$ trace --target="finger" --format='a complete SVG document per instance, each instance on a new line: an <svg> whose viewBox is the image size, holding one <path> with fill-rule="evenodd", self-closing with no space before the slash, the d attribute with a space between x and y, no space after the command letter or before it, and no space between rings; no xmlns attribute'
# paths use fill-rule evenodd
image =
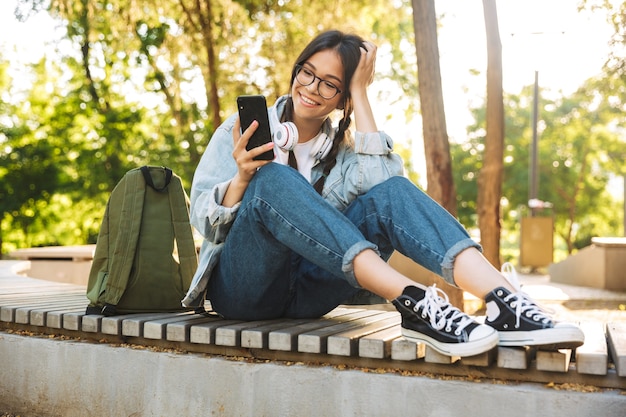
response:
<svg viewBox="0 0 626 417"><path fill-rule="evenodd" d="M259 124L255 119L243 132L238 138L235 144L235 147L240 148L245 148L248 144L250 138L255 131L258 127ZM235 130L238 132L241 130L240 128ZM232 133L235 135L235 132Z"/></svg>
<svg viewBox="0 0 626 417"><path fill-rule="evenodd" d="M247 127L243 133L245 135L251 136L256 130L258 128L259 122L255 120L253 120L251 124Z"/></svg>
<svg viewBox="0 0 626 417"><path fill-rule="evenodd" d="M368 54L375 54L377 49L377 46L373 43L368 41L364 41L361 47L362 51L363 50Z"/></svg>
<svg viewBox="0 0 626 417"><path fill-rule="evenodd" d="M272 160L257 160L253 159L254 155L260 153L256 151L264 147L266 145L263 145L248 152L244 151L240 158L236 160L241 177L250 180L256 173L258 169L265 165L272 162ZM261 151L263 152L268 149Z"/></svg>
<svg viewBox="0 0 626 417"><path fill-rule="evenodd" d="M274 142L269 142L264 144L263 144L252 149L250 149L249 153L252 158L254 158L268 151L273 150L274 146Z"/></svg>
<svg viewBox="0 0 626 417"><path fill-rule="evenodd" d="M366 41L362 43L361 50L361 65L363 70L366 83L368 85L372 84L374 77L375 66L376 56L376 52L377 48L375 44Z"/></svg>

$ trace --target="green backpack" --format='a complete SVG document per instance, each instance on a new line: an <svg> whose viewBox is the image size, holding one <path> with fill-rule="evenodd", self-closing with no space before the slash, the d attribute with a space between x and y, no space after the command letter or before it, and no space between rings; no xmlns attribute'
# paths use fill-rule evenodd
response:
<svg viewBox="0 0 626 417"><path fill-rule="evenodd" d="M188 310L180 304L189 287L198 262L189 215L189 200L179 177L166 167L143 166L129 171L115 187L108 201L98 237L87 288L87 297L90 302L85 313L108 315L148 312L168 312Z"/></svg>

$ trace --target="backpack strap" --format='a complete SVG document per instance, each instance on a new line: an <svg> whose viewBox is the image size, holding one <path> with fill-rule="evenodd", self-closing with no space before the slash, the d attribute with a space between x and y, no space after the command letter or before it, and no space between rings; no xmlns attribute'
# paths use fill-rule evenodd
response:
<svg viewBox="0 0 626 417"><path fill-rule="evenodd" d="M148 166L141 166L140 169L143 175L146 184L158 192L162 192L166 191L169 184L172 178L173 174L172 169L165 167L161 167L165 172L165 179L163 187L156 187L154 183L153 179Z"/></svg>
<svg viewBox="0 0 626 417"><path fill-rule="evenodd" d="M111 249L109 227L109 218L111 210L111 199L116 192L114 189L106 205L105 212L101 224L94 253L88 282L86 295L90 302L91 307L96 308L99 303L105 280L104 275L109 269L109 250ZM87 314L101 314L92 312Z"/></svg>
<svg viewBox="0 0 626 417"><path fill-rule="evenodd" d="M139 170L134 169L128 172L125 179L124 197L120 219L119 229L114 247L116 253L123 256L113 256L116 254L110 254L112 260L104 299L105 305L102 311L105 315L114 314L114 306L118 303L126 288L133 264L140 230L145 192L145 181Z"/></svg>

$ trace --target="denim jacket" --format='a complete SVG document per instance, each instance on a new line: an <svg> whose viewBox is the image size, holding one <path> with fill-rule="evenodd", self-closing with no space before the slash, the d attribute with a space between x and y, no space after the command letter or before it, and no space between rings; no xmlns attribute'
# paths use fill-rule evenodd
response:
<svg viewBox="0 0 626 417"><path fill-rule="evenodd" d="M203 294L212 271L218 260L225 240L240 207L239 203L231 207L223 207L221 203L231 180L237 172L237 166L232 154L234 146L232 132L237 115L233 114L215 131L195 172L190 195L190 220L192 225L204 238L199 257L199 264L186 297L181 301L184 306L196 305L202 302L200 298ZM372 187L391 177L403 174L403 160L393 152L393 141L385 132L365 133L356 131L353 142L348 136L340 149L337 158L337 162L328 175L321 196L332 205L342 211L359 195L365 193ZM316 164L311 171L311 184L315 183L322 175L323 164ZM282 96L276 103L278 114L282 114L286 97Z"/></svg>

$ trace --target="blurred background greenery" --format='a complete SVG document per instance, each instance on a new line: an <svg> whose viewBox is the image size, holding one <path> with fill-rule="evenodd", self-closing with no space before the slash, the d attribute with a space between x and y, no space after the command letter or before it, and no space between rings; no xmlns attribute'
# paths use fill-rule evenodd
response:
<svg viewBox="0 0 626 417"><path fill-rule="evenodd" d="M195 167L217 125L234 110L236 95L263 93L270 103L288 91L289 73L297 52L320 30L334 28L353 30L376 41L381 51L376 80L376 101L388 100L392 88L402 99L390 99L402 105L401 124L419 117L416 64L411 1L401 0L279 0L166 0L158 2L139 0L15 0L15 18L27 22L44 13L56 22L55 40L46 45L51 50L34 63L16 63L9 52L0 50L0 245L2 254L25 247L95 243L106 203L114 186L128 170L146 164L168 166L181 176L188 191ZM626 74L624 57L626 2L580 2L582 10L603 9L615 31L602 73L583 82L573 94L540 89L539 199L554 204L545 214L554 217L555 261L589 244L593 236L624 236L624 194L611 192L610 183L626 175ZM502 213L502 258L506 261L519 257L520 219L527 214L529 180L528 163L532 137L533 85L529 85L516 93L504 92L506 127ZM471 231L476 230L477 186L485 135L485 99L468 103L473 120L466 128L466 136L452 139L450 145L460 221ZM406 159L407 175L418 185L424 180L412 157L414 143L419 143L422 132L415 128L408 140L398 142L396 150Z"/></svg>

